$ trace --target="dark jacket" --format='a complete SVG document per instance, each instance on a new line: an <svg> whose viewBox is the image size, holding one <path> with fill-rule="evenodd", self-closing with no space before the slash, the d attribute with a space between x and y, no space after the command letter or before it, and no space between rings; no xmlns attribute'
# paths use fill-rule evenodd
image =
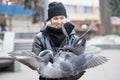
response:
<svg viewBox="0 0 120 80"><path fill-rule="evenodd" d="M54 52L55 53L57 53L57 48L53 43L50 37L52 36L48 35L51 33L48 33L48 30L47 32L45 28L43 31L39 32L36 36L34 40L34 42L32 46L32 51L37 55L39 55L40 52L44 50L48 49ZM77 36L75 35L74 26L71 24L68 26L66 26L66 30L67 29L70 27L74 27L73 28L69 28L72 30L71 31L67 31L69 34L69 40L65 39L64 39L59 47L62 47L66 45L71 44L77 39ZM40 80L76 80L81 77L84 72L80 73L78 76L77 74L75 78L75 76L71 76L68 78L53 79L48 79L44 78L41 76L40 75ZM47 27L49 27L48 25Z"/></svg>

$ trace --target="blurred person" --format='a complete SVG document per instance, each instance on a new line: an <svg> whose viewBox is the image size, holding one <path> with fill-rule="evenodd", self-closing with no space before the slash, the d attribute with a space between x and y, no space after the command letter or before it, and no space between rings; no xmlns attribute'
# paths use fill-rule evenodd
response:
<svg viewBox="0 0 120 80"><path fill-rule="evenodd" d="M55 56L58 51L58 48L62 47L66 45L70 45L79 38L77 37L74 29L76 27L73 24L67 21L67 15L66 10L64 6L61 2L51 2L50 4L49 2L48 9L48 18L46 23L47 23L44 27L35 37L34 41L32 45L32 52L33 52L37 55L39 56L42 51L47 50L51 50L54 54ZM40 75L39 80L77 80L86 72L84 71L78 74L78 75L66 77L58 78L54 79L44 78L44 77ZM63 26L66 31L69 37L69 40L66 40L66 35L63 33L62 28ZM49 61L52 62L52 59Z"/></svg>
<svg viewBox="0 0 120 80"><path fill-rule="evenodd" d="M7 26L5 18L4 20L3 18L0 22L1 32L6 32L7 30Z"/></svg>

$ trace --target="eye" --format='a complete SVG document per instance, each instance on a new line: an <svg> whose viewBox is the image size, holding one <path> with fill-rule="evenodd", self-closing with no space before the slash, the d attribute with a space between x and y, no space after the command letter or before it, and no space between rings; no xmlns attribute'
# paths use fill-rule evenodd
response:
<svg viewBox="0 0 120 80"><path fill-rule="evenodd" d="M65 19L63 18L65 17L60 17L61 20Z"/></svg>
<svg viewBox="0 0 120 80"><path fill-rule="evenodd" d="M56 17L52 18L55 20L58 20L58 18Z"/></svg>

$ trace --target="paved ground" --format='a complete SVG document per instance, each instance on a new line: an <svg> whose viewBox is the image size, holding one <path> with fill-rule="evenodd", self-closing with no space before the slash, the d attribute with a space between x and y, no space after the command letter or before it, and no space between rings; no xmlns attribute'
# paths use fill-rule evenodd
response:
<svg viewBox="0 0 120 80"><path fill-rule="evenodd" d="M101 55L103 55L109 58L109 61L106 63L102 65L95 68L94 68L87 70L87 71L82 77L80 80L120 80L120 69L119 71L120 65L120 61L119 63L120 59L120 50L106 50L102 51ZM28 67L21 64L21 71L19 72L4 72L0 73L0 80L17 80L15 79L20 80L38 80L39 74L38 76L37 72L30 69Z"/></svg>
<svg viewBox="0 0 120 80"><path fill-rule="evenodd" d="M0 80L40 80L38 78L39 76L37 72L30 69L26 66L22 64L20 64L21 66L21 71L17 72L4 72L0 73Z"/></svg>
<svg viewBox="0 0 120 80"><path fill-rule="evenodd" d="M120 65L120 61L119 63L120 59L120 50L104 50L103 52L102 50L102 55L107 56L105 57L109 58L109 61L106 63L102 65L95 68L94 68L87 70L87 71L84 76L81 76L83 77L79 80L120 80L120 69L119 71Z"/></svg>

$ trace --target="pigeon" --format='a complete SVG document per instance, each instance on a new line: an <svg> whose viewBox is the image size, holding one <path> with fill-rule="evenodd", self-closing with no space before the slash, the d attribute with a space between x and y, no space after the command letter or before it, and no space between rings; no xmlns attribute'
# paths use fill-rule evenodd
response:
<svg viewBox="0 0 120 80"><path fill-rule="evenodd" d="M16 51L9 53L11 57L12 57L18 61L24 64L32 69L37 71L40 75L46 78L59 78L73 76L77 75L77 74L82 72L86 70L86 69L93 68L104 63L108 61L108 59L106 57L98 55L99 54L84 54L84 51L85 49L83 49L83 53L82 51L79 55L76 55L72 52L61 50L54 56L53 57L53 52L50 50L45 50L41 52L39 56L35 55L35 53L30 51ZM78 44L79 48L80 48L84 46L84 48L85 48L85 44L86 42L84 38L79 45ZM50 62L50 58L53 58L53 62Z"/></svg>

